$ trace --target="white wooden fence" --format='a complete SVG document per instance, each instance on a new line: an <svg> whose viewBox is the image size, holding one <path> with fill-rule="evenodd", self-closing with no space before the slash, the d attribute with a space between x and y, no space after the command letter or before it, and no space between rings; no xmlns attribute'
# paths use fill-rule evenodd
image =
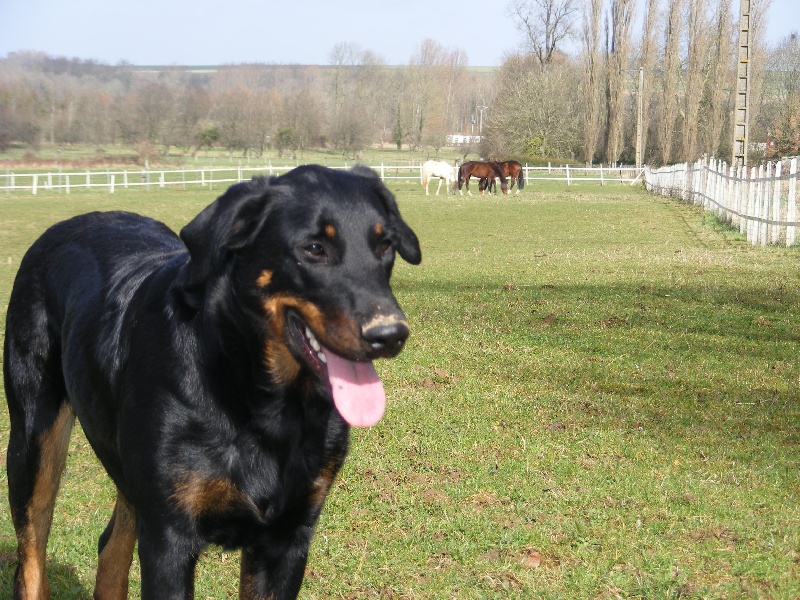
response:
<svg viewBox="0 0 800 600"><path fill-rule="evenodd" d="M0 192L7 194L14 192L29 193L35 195L41 190L69 194L77 190L104 189L113 194L120 189L143 188L149 190L153 188L199 186L222 189L226 185L259 175L277 175L292 169L297 165L275 166L269 164L256 167L218 167L164 170L153 169L85 171L67 171L60 169L53 172L26 173L0 172ZM564 165L551 165L544 167L524 166L526 184L535 181L564 182L568 185L583 183L607 184L632 183L641 176L641 169L626 166L581 168ZM391 166L381 164L371 166L384 181L420 182L420 164ZM349 168L345 165L336 168Z"/></svg>
<svg viewBox="0 0 800 600"><path fill-rule="evenodd" d="M714 159L674 165L657 169L645 168L644 179L648 190L667 196L679 197L715 213L720 220L740 230L752 244L793 246L797 241L796 228L800 227L797 210L798 194L798 157L746 169L729 167L725 162Z"/></svg>

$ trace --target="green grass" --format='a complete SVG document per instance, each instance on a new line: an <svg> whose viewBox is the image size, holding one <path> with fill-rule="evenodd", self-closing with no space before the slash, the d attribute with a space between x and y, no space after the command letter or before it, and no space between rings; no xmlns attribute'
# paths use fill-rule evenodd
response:
<svg viewBox="0 0 800 600"><path fill-rule="evenodd" d="M800 274L797 249L755 248L694 208L626 187L531 185L519 196L496 199L422 195L419 186L392 184L404 215L422 239L423 263L419 267L397 264L393 286L413 328L408 347L398 358L378 364L390 398L387 414L374 429L353 431L352 453L330 496L313 542L302 598L797 598L800 594ZM55 599L91 596L96 541L111 513L112 490L81 434L75 433L50 542L50 570ZM24 250L48 224L77 212L122 207L155 216L177 230L218 193L169 190L0 199L0 319L4 316L13 276ZM198 567L197 598L229 598L237 595L238 557L211 549ZM10 594L15 542L8 512L0 509L0 598ZM0 453L8 442L8 415L0 409ZM1 473L0 502L7 503L5 472Z"/></svg>

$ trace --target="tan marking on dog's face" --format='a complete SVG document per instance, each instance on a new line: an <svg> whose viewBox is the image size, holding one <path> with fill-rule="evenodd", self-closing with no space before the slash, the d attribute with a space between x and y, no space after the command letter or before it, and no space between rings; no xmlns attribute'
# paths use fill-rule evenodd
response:
<svg viewBox="0 0 800 600"><path fill-rule="evenodd" d="M337 235L337 231L334 225L330 224L328 224L324 227L324 231L326 236L331 239L335 239L336 235Z"/></svg>
<svg viewBox="0 0 800 600"><path fill-rule="evenodd" d="M95 597L104 599L117 600L126 600L128 592L129 572L136 540L135 517L135 511L122 494L118 492L113 515L113 528L110 536L98 559L98 564L95 589Z"/></svg>
<svg viewBox="0 0 800 600"><path fill-rule="evenodd" d="M297 378L300 372L301 366L289 349L285 343L272 340L268 340L265 349L265 363L274 381L279 385L284 386L288 385Z"/></svg>
<svg viewBox="0 0 800 600"><path fill-rule="evenodd" d="M381 223L377 223L374 227L373 230L375 234L375 235L379 237L383 235L384 231L383 225Z"/></svg>
<svg viewBox="0 0 800 600"><path fill-rule="evenodd" d="M64 404L57 416L52 427L39 437L40 462L36 476L32 497L26 509L26 521L24 527L18 532L19 568L16 584L25 592L24 598L49 598L49 586L45 573L45 566L47 539L49 535L55 501L61 477L66 461L70 435L75 418L75 413L69 405Z"/></svg>
<svg viewBox="0 0 800 600"><path fill-rule="evenodd" d="M268 287L272 280L273 272L265 269L261 271L261 272L256 280L256 285L260 288L264 288Z"/></svg>
<svg viewBox="0 0 800 600"><path fill-rule="evenodd" d="M400 318L395 315L381 315L379 314L374 317L368 322L362 325L362 331L368 330L374 327L394 325L394 324L401 323L408 326L407 322L403 319Z"/></svg>
<svg viewBox="0 0 800 600"><path fill-rule="evenodd" d="M299 374L301 366L289 349L286 341L285 320L286 310L291 308L297 312L303 320L317 335L324 330L325 323L322 313L316 305L301 298L289 294L279 293L271 296L264 302L263 306L272 335L266 342L264 359L267 367L275 382L280 385L287 385L296 379Z"/></svg>

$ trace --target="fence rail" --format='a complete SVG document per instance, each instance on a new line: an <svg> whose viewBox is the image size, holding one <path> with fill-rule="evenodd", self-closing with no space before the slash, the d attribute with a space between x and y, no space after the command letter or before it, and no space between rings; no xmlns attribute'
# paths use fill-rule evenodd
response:
<svg viewBox="0 0 800 600"><path fill-rule="evenodd" d="M797 242L796 231L800 224L797 220L798 182L798 157L747 169L730 167L723 161L713 159L675 165L658 169L645 168L644 179L648 190L667 196L679 197L715 213L720 220L739 230L751 243L765 246L769 244L792 246Z"/></svg>
<svg viewBox="0 0 800 600"><path fill-rule="evenodd" d="M76 190L105 189L111 194L120 189L179 187L185 189L190 186L214 187L244 180L256 175L278 175L292 169L297 165L274 166L269 164L261 166L215 167L184 169L158 169L79 171L61 169L51 172L28 173L0 172L0 190L6 194L21 192L35 195L41 190L69 194ZM632 183L641 176L641 170L633 167L602 167L580 168L564 165L541 167L533 167L525 165L524 170L526 183L537 181L552 181L565 182L569 185L584 183L597 183L601 185L619 183ZM396 181L419 182L421 165L405 165L389 166L381 164L371 166L384 181Z"/></svg>

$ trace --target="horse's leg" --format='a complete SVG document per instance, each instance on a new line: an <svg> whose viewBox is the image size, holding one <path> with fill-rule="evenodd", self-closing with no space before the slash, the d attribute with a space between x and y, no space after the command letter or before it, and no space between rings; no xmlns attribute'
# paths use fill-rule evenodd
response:
<svg viewBox="0 0 800 600"><path fill-rule="evenodd" d="M442 179L440 176L438 179L438 182L436 194L438 197L440 189L442 181Z"/></svg>

